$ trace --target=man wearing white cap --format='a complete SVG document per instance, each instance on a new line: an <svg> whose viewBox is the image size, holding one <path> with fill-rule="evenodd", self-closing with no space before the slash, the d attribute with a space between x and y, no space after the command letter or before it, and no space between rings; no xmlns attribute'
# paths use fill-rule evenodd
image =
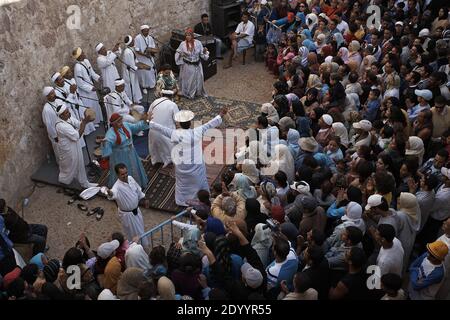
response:
<svg viewBox="0 0 450 320"><path fill-rule="evenodd" d="M328 114L324 114L319 120L319 123L320 129L315 138L318 143L324 147L328 145L330 138L334 135L334 131L332 126L333 122L333 118Z"/></svg>
<svg viewBox="0 0 450 320"><path fill-rule="evenodd" d="M122 72L122 76L125 81L125 89L127 94L134 103L140 103L142 96L141 90L139 86L138 76L137 74L138 68L136 64L138 62L136 54L134 51L134 42L133 38L129 35L127 35L124 40L126 47L123 54Z"/></svg>
<svg viewBox="0 0 450 320"><path fill-rule="evenodd" d="M91 108L95 111L96 115L94 122L95 126L98 127L100 122L103 121L103 117L99 103L95 85L97 81L99 81L100 77L94 70L82 49L79 47L73 50L72 55L77 62L74 67L74 72L76 83L82 99L84 106Z"/></svg>
<svg viewBox="0 0 450 320"><path fill-rule="evenodd" d="M352 137L351 142L351 143L355 149L356 148L363 145L370 146L372 138L370 131L372 128L372 123L368 120L361 120L361 121L353 123L353 128L357 130L355 130L356 134Z"/></svg>
<svg viewBox="0 0 450 320"><path fill-rule="evenodd" d="M99 43L95 48L98 55L97 60L97 65L100 70L103 83L103 87L106 87L113 91L115 87L114 83L115 79L119 78L119 74L116 67L115 62L116 58L122 53L118 42L111 51L107 51L107 50L103 43Z"/></svg>
<svg viewBox="0 0 450 320"><path fill-rule="evenodd" d="M58 120L57 109L58 105L56 101L56 94L54 88L48 86L43 89L42 93L44 97L46 97L47 101L43 109L42 114L42 118L47 130L48 136L53 148L55 156L57 162L59 161L58 150L58 139L57 134L55 129L55 125Z"/></svg>
<svg viewBox="0 0 450 320"><path fill-rule="evenodd" d="M114 80L115 90L104 97L107 116L109 118L113 113L117 113L123 117L123 121L133 123L139 122L136 118L131 115L131 111L133 110L140 114L144 114L144 107L140 105L135 105L130 99L127 95L125 91L125 81L120 78Z"/></svg>
<svg viewBox="0 0 450 320"><path fill-rule="evenodd" d="M410 109L407 110L408 117L410 122L414 122L417 118L420 112L424 110L430 110L431 108L428 102L429 101L433 98L433 95L431 91L427 89L423 89L423 90L416 89L414 92L417 97L418 101L418 104Z"/></svg>
<svg viewBox="0 0 450 320"><path fill-rule="evenodd" d="M158 131L176 144L172 150L172 160L175 166L175 175L176 179L175 194L176 204L180 206L187 206L186 201L196 198L199 190L209 190L206 173L206 168L203 156L202 141L204 133L209 129L219 126L227 112L227 108L223 108L217 116L204 125L191 129L191 122L195 115L192 111L184 110L175 114L174 120L180 123L181 128L176 130L164 127L153 121L150 122L150 130L154 130ZM147 119L152 120L154 115L150 111Z"/></svg>
<svg viewBox="0 0 450 320"><path fill-rule="evenodd" d="M96 186L96 184L92 184L87 180L85 165L80 141L87 123L93 120L88 116L84 118L81 122L71 117L70 112L65 104L58 106L57 111L59 118L55 125L55 129L58 137L59 161L59 175L58 182L68 185L76 178L83 188L87 188Z"/></svg>
<svg viewBox="0 0 450 320"><path fill-rule="evenodd" d="M155 62L153 57L157 52L156 44L152 36L149 35L149 31L150 27L147 25L143 25L140 27L141 33L135 37L135 52L136 52L138 61L150 67L149 69L142 69L138 70L138 76L140 85L143 89L143 93L146 94L148 89L154 88L156 83L156 67Z"/></svg>
<svg viewBox="0 0 450 320"><path fill-rule="evenodd" d="M174 120L175 114L179 112L178 105L172 101L174 93L173 91L165 90L161 90L162 97L155 100L149 107L149 113L153 113L153 121L158 124L169 129L176 129L175 121ZM171 155L172 149L174 145L170 139L159 132L155 130L150 130L148 135L149 153L151 157L152 164L161 163L166 166L172 162Z"/></svg>

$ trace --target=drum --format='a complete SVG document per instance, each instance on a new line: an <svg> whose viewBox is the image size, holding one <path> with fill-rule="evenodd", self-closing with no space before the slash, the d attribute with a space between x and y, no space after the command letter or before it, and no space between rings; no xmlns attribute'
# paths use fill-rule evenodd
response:
<svg viewBox="0 0 450 320"><path fill-rule="evenodd" d="M84 114L86 119L88 117L90 118L90 122L94 121L96 117L96 114L94 110L90 108L86 108L86 109Z"/></svg>

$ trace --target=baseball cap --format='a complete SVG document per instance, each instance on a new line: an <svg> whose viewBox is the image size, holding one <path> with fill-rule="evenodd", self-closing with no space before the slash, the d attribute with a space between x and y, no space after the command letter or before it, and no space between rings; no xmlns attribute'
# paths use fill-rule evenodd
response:
<svg viewBox="0 0 450 320"><path fill-rule="evenodd" d="M356 202L352 202L349 202L346 207L346 214L340 219L344 221L353 220L357 220L361 218L362 213L362 209L361 205Z"/></svg>
<svg viewBox="0 0 450 320"><path fill-rule="evenodd" d="M365 131L370 131L372 128L372 123L368 120L362 120L360 121L352 124L355 129L361 129Z"/></svg>
<svg viewBox="0 0 450 320"><path fill-rule="evenodd" d="M105 259L109 257L120 245L119 241L117 240L113 240L110 242L104 243L99 246L97 250L97 255L103 259Z"/></svg>
<svg viewBox="0 0 450 320"><path fill-rule="evenodd" d="M368 199L367 204L365 207L366 210L370 210L371 208L376 207L382 204L382 196L378 194L373 194L375 195L371 195Z"/></svg>
<svg viewBox="0 0 450 320"><path fill-rule="evenodd" d="M249 263L244 263L241 267L241 272L244 279L248 286L254 289L258 288L263 282L263 277L261 273L258 269L253 268Z"/></svg>
<svg viewBox="0 0 450 320"><path fill-rule="evenodd" d="M423 89L423 90L416 89L414 92L416 96L422 97L426 100L428 101L432 99L433 95L431 91L427 89Z"/></svg>

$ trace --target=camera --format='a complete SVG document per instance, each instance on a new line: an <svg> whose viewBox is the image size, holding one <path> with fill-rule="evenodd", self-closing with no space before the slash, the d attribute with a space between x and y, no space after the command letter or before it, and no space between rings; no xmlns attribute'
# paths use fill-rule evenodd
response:
<svg viewBox="0 0 450 320"><path fill-rule="evenodd" d="M276 223L275 223L273 219L267 219L266 222L266 224L263 229L265 229L269 228L273 231L277 231L279 227L280 226Z"/></svg>

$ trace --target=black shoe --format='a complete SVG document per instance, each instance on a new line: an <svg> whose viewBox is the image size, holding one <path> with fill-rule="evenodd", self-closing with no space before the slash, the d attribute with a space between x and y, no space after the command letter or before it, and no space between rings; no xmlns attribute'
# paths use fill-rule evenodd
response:
<svg viewBox="0 0 450 320"><path fill-rule="evenodd" d="M101 220L104 214L104 210L101 208L97 211L96 216L96 220L99 221Z"/></svg>

